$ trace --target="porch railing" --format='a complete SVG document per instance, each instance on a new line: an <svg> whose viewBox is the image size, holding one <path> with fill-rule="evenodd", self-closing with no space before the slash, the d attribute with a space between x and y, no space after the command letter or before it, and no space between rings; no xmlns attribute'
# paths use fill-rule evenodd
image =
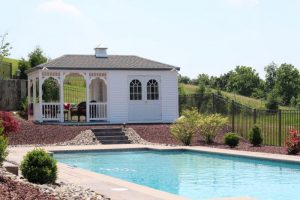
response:
<svg viewBox="0 0 300 200"><path fill-rule="evenodd" d="M60 105L61 107L60 103L42 103L42 116L43 120L50 121L54 120L52 121L60 120Z"/></svg>
<svg viewBox="0 0 300 200"><path fill-rule="evenodd" d="M106 120L107 118L107 103L101 103L95 102L97 103L91 103L90 102L89 107L90 117L89 115L90 120Z"/></svg>

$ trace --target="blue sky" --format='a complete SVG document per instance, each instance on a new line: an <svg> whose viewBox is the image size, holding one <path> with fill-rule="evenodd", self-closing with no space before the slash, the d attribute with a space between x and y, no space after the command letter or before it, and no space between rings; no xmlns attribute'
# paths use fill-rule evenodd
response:
<svg viewBox="0 0 300 200"><path fill-rule="evenodd" d="M293 64L298 68L300 67L300 0L184 0L56 0L28 0L24 1L16 0L2 1L0 4L2 8L0 14L1 21L0 34L8 33L7 39L12 45L11 57L17 58L24 57L38 45L42 48L48 57L55 58L64 54L93 54L93 48L100 44L109 48L108 54L120 54L137 55L181 67L181 74L194 78L200 73L206 73L210 75L219 75L232 69L237 65L246 65L255 68L263 78L264 66L273 61L279 64L285 62Z"/></svg>

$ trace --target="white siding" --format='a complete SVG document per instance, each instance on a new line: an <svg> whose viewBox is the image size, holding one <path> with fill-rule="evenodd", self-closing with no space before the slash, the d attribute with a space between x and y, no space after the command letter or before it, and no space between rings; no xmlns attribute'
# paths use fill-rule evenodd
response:
<svg viewBox="0 0 300 200"><path fill-rule="evenodd" d="M129 77L134 76L156 77L160 77L160 91L161 111L162 119L159 121L143 121L146 122L173 122L178 116L178 92L177 71L121 71L115 70L117 71L109 71L108 76L108 87L109 121L113 123L119 123L130 122L128 118L129 112ZM147 91L143 90L143 94ZM147 115L146 111L144 114Z"/></svg>
<svg viewBox="0 0 300 200"><path fill-rule="evenodd" d="M161 80L162 84L162 120L165 122L173 122L177 119L179 114L178 105L178 85L177 72L175 71L169 71L164 73L164 75Z"/></svg>
<svg viewBox="0 0 300 200"><path fill-rule="evenodd" d="M110 71L107 76L108 80L108 105L109 121L113 123L122 123L127 122L128 118L128 104L127 106L128 98L127 78L127 74L121 71Z"/></svg>
<svg viewBox="0 0 300 200"><path fill-rule="evenodd" d="M129 122L129 81L129 77L134 76L143 76L146 80L150 78L156 77L160 80L159 89L159 101L161 109L160 116L161 114L161 120L157 121L151 121L151 119L157 119L157 113L153 112L152 105L148 106L148 107L143 114L150 120L142 120L138 122L174 122L178 115L178 92L177 71L151 71L144 71L140 70L136 71L132 70L106 70L102 73L107 73L107 107L108 105L107 111L108 117L107 115L108 122L115 123L125 123ZM64 70L63 73L83 73L87 74L91 72L100 72L102 71L86 71L68 70ZM35 117L36 120L42 119L41 117L41 113L37 112L38 116ZM147 91L143 90L145 96ZM53 70L53 72L61 72L59 71ZM34 74L30 74L30 76L34 77ZM34 110L39 111L38 108ZM34 105L38 107L38 104Z"/></svg>

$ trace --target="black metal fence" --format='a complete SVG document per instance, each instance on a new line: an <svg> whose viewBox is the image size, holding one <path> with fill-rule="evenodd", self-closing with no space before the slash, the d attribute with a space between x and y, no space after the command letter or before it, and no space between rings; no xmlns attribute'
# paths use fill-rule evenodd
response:
<svg viewBox="0 0 300 200"><path fill-rule="evenodd" d="M240 134L244 138L248 139L248 135L251 129L254 124L258 124L261 128L263 137L263 143L267 145L282 146L284 145L287 135L288 131L292 129L300 130L300 111L296 110L276 110L254 109L229 99L228 98L211 93L206 94L186 95L179 96L179 108L180 114L183 109L195 107L199 112L208 114L213 113L219 113L223 115L228 117L229 121L231 127L233 132Z"/></svg>
<svg viewBox="0 0 300 200"><path fill-rule="evenodd" d="M64 101L68 103L72 103L79 104L81 102L86 101L86 88L82 87L74 86L65 84L64 87Z"/></svg>

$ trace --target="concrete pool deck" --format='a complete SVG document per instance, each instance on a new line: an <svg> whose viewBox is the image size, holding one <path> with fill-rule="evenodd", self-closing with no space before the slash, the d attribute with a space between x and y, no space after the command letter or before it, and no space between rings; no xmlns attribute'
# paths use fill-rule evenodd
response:
<svg viewBox="0 0 300 200"><path fill-rule="evenodd" d="M132 183L108 176L83 169L72 167L58 162L58 181L62 181L68 183L73 183L77 185L91 189L112 199L129 200L135 199L152 200L159 200L163 199L170 200L183 200L187 198L157 190L144 186ZM50 152L75 151L111 150L122 149L144 149L167 150L190 150L202 152L213 153L235 156L272 160L296 163L300 164L300 157L296 156L285 155L242 151L227 149L221 149L206 147L195 146L191 147L177 146L142 145L137 144L128 144L124 145L97 145L75 146L47 146L41 147ZM35 148L35 147L18 146L20 147L9 147L9 155L7 160L19 164L27 152ZM221 198L217 200L252 200L254 198L243 197L233 197L229 198Z"/></svg>

